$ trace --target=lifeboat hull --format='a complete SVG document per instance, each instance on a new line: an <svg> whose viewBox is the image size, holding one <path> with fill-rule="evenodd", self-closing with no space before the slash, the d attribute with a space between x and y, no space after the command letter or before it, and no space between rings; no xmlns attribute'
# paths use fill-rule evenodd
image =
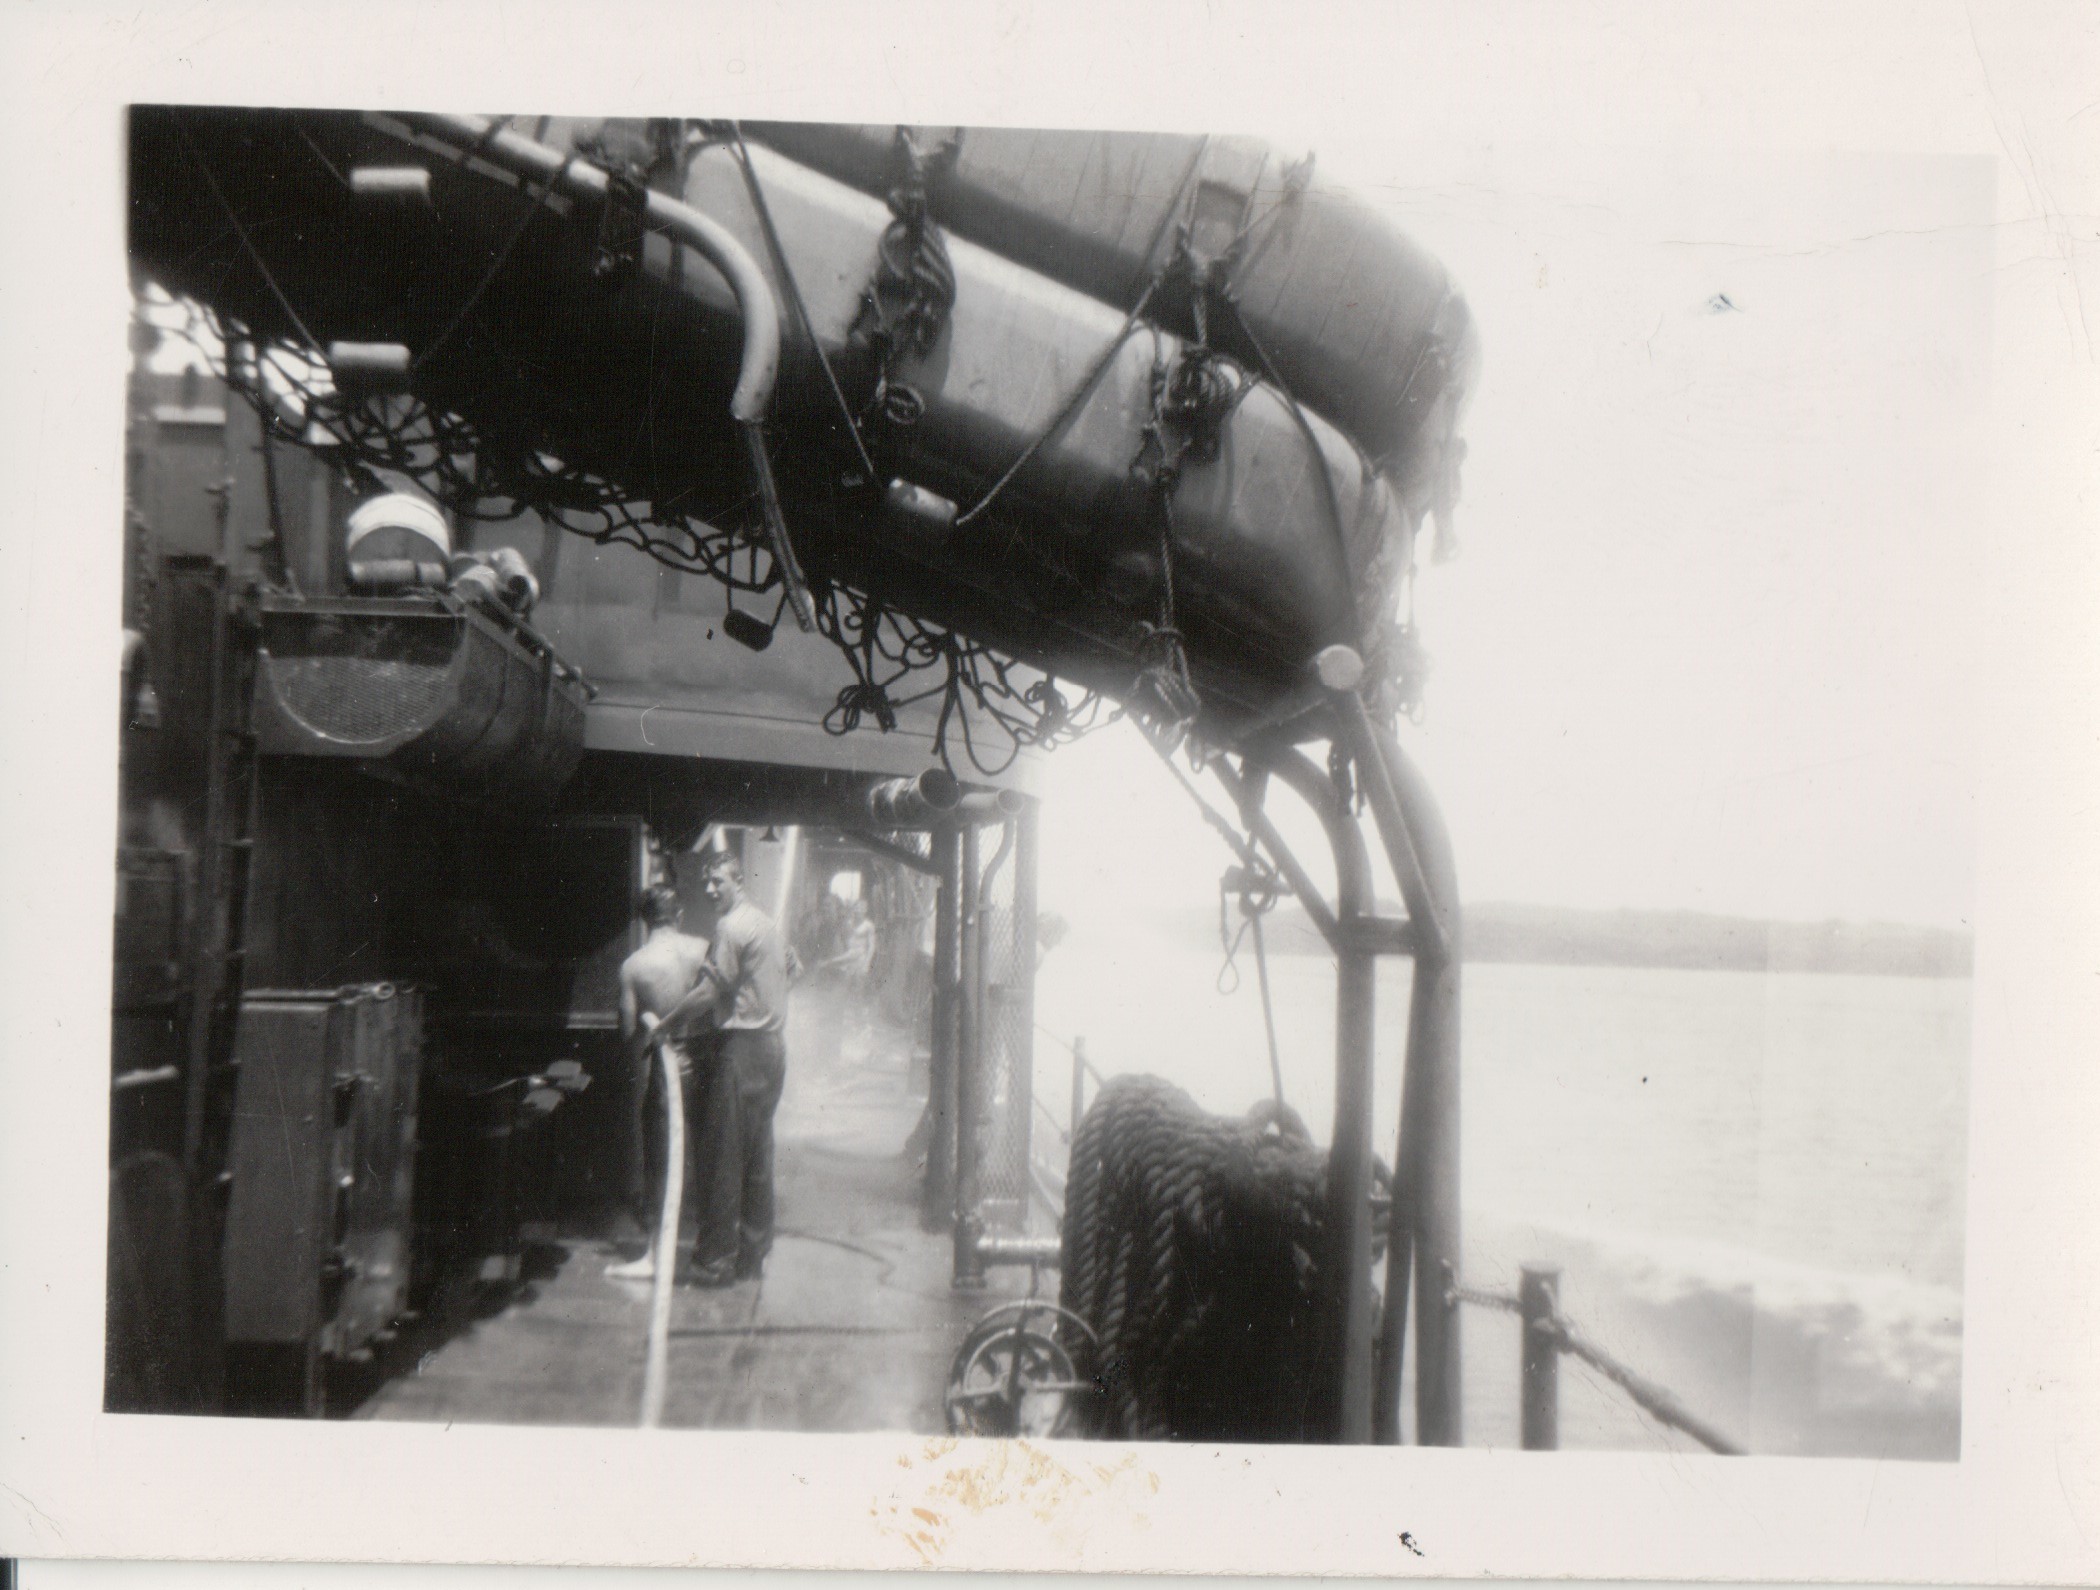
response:
<svg viewBox="0 0 2100 1590"><path fill-rule="evenodd" d="M1244 232L1229 283L1251 339L1226 318L1211 326L1212 338L1241 358L1267 357L1299 398L1347 431L1411 494L1430 492L1440 449L1477 365L1477 337L1467 306L1440 263L1359 197L1324 184L1257 140L1154 133L968 128L914 132L924 149L953 148L930 165L926 183L932 214L943 227L1082 292L1127 311L1185 241L1200 254L1222 254ZM761 122L745 124L747 135L866 193L884 197L899 180L895 126ZM1194 331L1186 296L1156 293L1158 309L1184 336Z"/></svg>
<svg viewBox="0 0 2100 1590"><path fill-rule="evenodd" d="M1228 730L1301 687L1308 657L1328 642L1374 643L1388 621L1422 510L1371 470L1343 431L1256 384L1219 424L1214 457L1186 463L1174 496L1166 557L1159 494L1133 471L1154 418L1154 372L1180 360L1181 339L1146 327L1127 337L1125 312L984 247L953 240L954 306L929 354L896 371L923 411L881 459L884 471L968 509L1033 445L1037 449L984 514L933 537L898 527L849 480L857 468L831 380L861 401L868 378L853 332L891 214L883 201L763 147L750 153L780 243L780 262L732 152L703 150L678 180L684 199L732 232L775 280L785 346L776 415L781 483L799 551L818 579L837 578L1067 678L1125 695L1144 663L1144 636L1172 610L1211 726ZM726 407L739 333L734 302L720 277L659 235L645 239L633 272L609 285L599 278L597 220L398 120L349 114L138 110L133 117L134 253L144 269L268 331L290 332L280 293L315 340L393 338L430 355L417 371L418 393L475 421L488 448L533 448L602 474L638 500L724 513L751 490ZM358 208L340 174L363 163L430 169L432 213L403 219ZM551 122L534 129L544 143L579 154L585 125ZM255 217L241 248L225 223L218 197ZM1098 380L1074 409L1072 397L1098 365ZM269 283L243 249L268 262ZM210 163L217 194L197 174Z"/></svg>

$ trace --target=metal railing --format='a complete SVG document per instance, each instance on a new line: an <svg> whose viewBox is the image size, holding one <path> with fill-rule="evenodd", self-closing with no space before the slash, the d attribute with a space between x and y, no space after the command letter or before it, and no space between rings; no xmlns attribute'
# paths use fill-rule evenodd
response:
<svg viewBox="0 0 2100 1590"><path fill-rule="evenodd" d="M1446 1266L1445 1304L1451 1309L1463 1304L1516 1314L1522 1320L1520 1445L1527 1450L1556 1450L1559 1446L1559 1358L1564 1354L1575 1357L1621 1388L1633 1403L1661 1424L1676 1429L1719 1455L1744 1455L1746 1449L1687 1408L1671 1391L1631 1369L1583 1335L1559 1310L1560 1270L1552 1265L1522 1266L1518 1291L1514 1294L1458 1285Z"/></svg>
<svg viewBox="0 0 2100 1590"><path fill-rule="evenodd" d="M1035 1031L1068 1053L1072 1062L1067 1116L1062 1122L1031 1087L1033 1107L1053 1136L1060 1152L1058 1160L1051 1163L1031 1153L1029 1173L1031 1191L1052 1219L1062 1223L1065 1167L1073 1138L1087 1109L1089 1082L1096 1093L1107 1082L1104 1074L1089 1060L1083 1035L1069 1040L1038 1022Z"/></svg>
<svg viewBox="0 0 2100 1590"><path fill-rule="evenodd" d="M1685 1406L1673 1392L1632 1369L1590 1340L1559 1309L1559 1267L1538 1264L1521 1267L1519 1290L1514 1293L1462 1286L1444 1265L1446 1309L1469 1305L1515 1314L1521 1321L1521 1446L1528 1450L1556 1450L1559 1446L1559 1360L1564 1354L1578 1359L1619 1387L1635 1405L1664 1426L1676 1429L1719 1455L1743 1455L1747 1449ZM1033 1106L1060 1151L1068 1157L1072 1137L1085 1116L1090 1086L1097 1092L1107 1079L1087 1056L1084 1037L1068 1040L1038 1022L1036 1032L1067 1052L1072 1061L1068 1114L1063 1122L1031 1088ZM1030 1190L1048 1214L1062 1225L1064 1176L1060 1167L1032 1154L1029 1168Z"/></svg>

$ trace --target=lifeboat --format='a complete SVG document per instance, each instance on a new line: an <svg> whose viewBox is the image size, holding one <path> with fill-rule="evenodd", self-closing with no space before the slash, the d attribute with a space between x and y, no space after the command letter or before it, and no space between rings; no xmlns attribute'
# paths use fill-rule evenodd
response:
<svg viewBox="0 0 2100 1590"><path fill-rule="evenodd" d="M947 298L920 345L886 352L867 333L900 220L886 200L767 144L694 139L647 177L731 237L772 283L781 348L770 448L795 552L815 582L839 581L1073 681L1125 698L1157 660L1160 631L1178 634L1202 716L1221 734L1277 712L1319 647L1343 640L1377 656L1438 480L1448 477L1469 345L1461 303L1419 252L1386 296L1387 348L1433 374L1434 400L1401 402L1382 428L1355 436L1316 403L1318 369L1346 362L1332 335L1308 340L1252 313L1259 294L1237 287L1284 380L1079 285L947 227L935 204ZM610 124L550 120L468 133L469 118L142 108L133 112L133 257L168 287L203 297L265 336L405 346L418 397L473 422L481 449L528 471L552 458L616 483L631 500L713 519L754 495L749 462L729 409L743 331L732 287L693 250L561 185L579 164L613 163ZM360 202L361 171L427 170L415 204ZM1271 233L1310 260L1306 219L1281 202ZM632 168L599 192L638 192Z"/></svg>
<svg viewBox="0 0 2100 1590"><path fill-rule="evenodd" d="M1477 337L1465 301L1440 263L1361 199L1317 180L1310 157L1295 162L1255 139L1150 133L758 122L744 132L793 159L871 195L886 196L919 165L930 211L943 227L1051 278L1126 311L1152 289L1151 310L1184 337L1196 332L1190 282L1173 291L1176 260L1200 272L1214 264L1234 308L1205 327L1210 338L1257 368L1269 367L1297 396L1352 436L1386 472L1412 492L1433 492L1440 455L1477 364Z"/></svg>

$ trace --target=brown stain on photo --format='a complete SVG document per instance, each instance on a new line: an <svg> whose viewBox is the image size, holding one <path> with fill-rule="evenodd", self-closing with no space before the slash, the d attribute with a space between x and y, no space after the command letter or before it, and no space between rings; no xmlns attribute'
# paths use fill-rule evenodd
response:
<svg viewBox="0 0 2100 1590"><path fill-rule="evenodd" d="M1127 1475L1135 1475L1153 1495L1159 1490L1158 1474L1141 1469L1134 1454L1114 1465L1088 1464L1082 1468L1067 1466L1026 1441L994 1443L980 1462L944 1474L936 1490L976 1514L1012 1507L1024 1508L1041 1522L1050 1522L1075 1501L1106 1492Z"/></svg>
<svg viewBox="0 0 2100 1590"><path fill-rule="evenodd" d="M934 1564L951 1545L956 1509L976 1517L1017 1510L1046 1525L1058 1522L1080 1501L1136 1486L1142 1498L1159 1494L1162 1479L1131 1454L1114 1463L1067 1464L1026 1441L985 1442L980 1458L930 1476L923 1506L899 1499L877 1502L869 1509L880 1533L896 1537L926 1565ZM896 1461L905 1470L938 1463L955 1453L960 1443L954 1440L929 1441L919 1455L901 1454ZM1136 1517L1138 1496L1125 1496Z"/></svg>

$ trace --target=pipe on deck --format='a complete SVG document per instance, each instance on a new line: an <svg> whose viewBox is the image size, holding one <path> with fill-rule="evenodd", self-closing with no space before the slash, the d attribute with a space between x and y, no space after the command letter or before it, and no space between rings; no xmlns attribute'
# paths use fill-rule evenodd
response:
<svg viewBox="0 0 2100 1590"><path fill-rule="evenodd" d="M643 216L663 232L698 253L726 279L739 310L743 340L738 379L729 412L741 430L755 478L768 538L800 629L813 632L816 623L807 585L790 540L764 435L780 367L782 344L779 304L761 268L731 232L698 210L669 195L648 191L642 196ZM557 186L571 197L594 205L607 202L611 193L610 172L476 116L405 112L399 119L527 180Z"/></svg>
<svg viewBox="0 0 2100 1590"><path fill-rule="evenodd" d="M930 829L946 825L1002 823L1017 817L1027 804L1027 798L1016 790L965 791L952 774L936 767L909 778L886 779L868 788L854 817L888 829Z"/></svg>
<svg viewBox="0 0 2100 1590"><path fill-rule="evenodd" d="M879 826L894 829L923 827L947 820L963 799L959 782L946 770L932 767L913 777L885 779L869 788L862 797L866 818Z"/></svg>
<svg viewBox="0 0 2100 1590"><path fill-rule="evenodd" d="M733 234L703 213L670 196L651 191L643 198L646 217L708 261L729 282L742 320L743 346L739 378L730 405L731 417L744 425L764 423L769 414L782 354L778 302L760 267ZM605 202L610 192L609 172L477 116L403 112L399 119L530 181L555 182L571 196L594 204Z"/></svg>

